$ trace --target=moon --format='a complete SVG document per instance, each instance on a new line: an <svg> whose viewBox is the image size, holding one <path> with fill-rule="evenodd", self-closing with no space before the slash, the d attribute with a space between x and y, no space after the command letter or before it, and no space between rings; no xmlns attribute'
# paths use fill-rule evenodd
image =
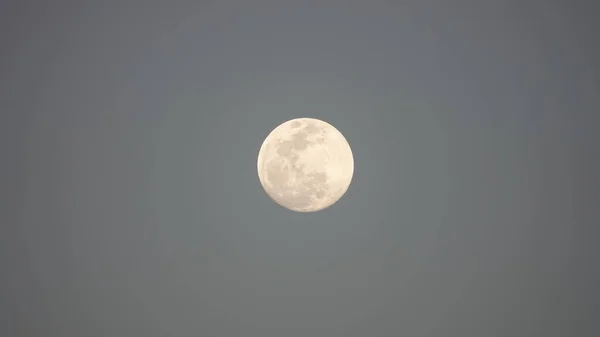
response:
<svg viewBox="0 0 600 337"><path fill-rule="evenodd" d="M278 204L290 210L298 212L316 212L329 207L338 201L347 191L352 180L354 172L354 160L350 146L345 137L331 124L315 118L296 118L283 123L271 131L262 144L259 151L257 163L258 176L261 184L268 196Z"/></svg>

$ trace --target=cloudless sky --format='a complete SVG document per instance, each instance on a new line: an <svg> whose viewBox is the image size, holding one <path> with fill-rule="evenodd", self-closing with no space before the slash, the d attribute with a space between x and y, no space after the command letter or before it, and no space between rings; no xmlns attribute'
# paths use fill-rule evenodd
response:
<svg viewBox="0 0 600 337"><path fill-rule="evenodd" d="M432 336L531 337L600 336L600 274L597 251L600 156L598 135L600 86L596 7L592 1L208 1L58 1L8 0L0 4L0 335L15 337L304 336ZM261 188L256 171L256 158L262 141L275 126L295 117L315 117L329 122L342 132L354 150L355 179L343 199L323 212L295 213L276 205Z"/></svg>

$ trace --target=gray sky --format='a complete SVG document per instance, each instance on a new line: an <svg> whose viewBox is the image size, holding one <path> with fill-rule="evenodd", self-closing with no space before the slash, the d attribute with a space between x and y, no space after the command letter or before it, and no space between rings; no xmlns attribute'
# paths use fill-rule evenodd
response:
<svg viewBox="0 0 600 337"><path fill-rule="evenodd" d="M600 154L598 148L600 55L592 2L426 0L394 2L360 1L272 1L106 1L13 1L0 4L0 126L1 184L0 223L0 336L135 336L278 336L423 336L580 337L600 335L599 271L597 254ZM277 206L262 190L256 172L256 158L261 142L277 124L296 117L315 117L333 124L346 136L354 152L355 176L349 191L338 203L321 213L294 213Z"/></svg>

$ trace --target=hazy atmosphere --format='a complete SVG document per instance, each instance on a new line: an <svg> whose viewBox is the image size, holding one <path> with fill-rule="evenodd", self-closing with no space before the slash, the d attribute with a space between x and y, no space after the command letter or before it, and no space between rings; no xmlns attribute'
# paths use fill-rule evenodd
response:
<svg viewBox="0 0 600 337"><path fill-rule="evenodd" d="M396 337L600 337L600 265L598 258L600 179L600 74L597 13L594 1L478 1L474 0L348 1L197 1L169 0L57 1L10 0L0 3L0 337L152 337L175 336L228 337ZM331 207L316 213L293 213L272 201L262 187L257 174L257 156L264 138L280 123L298 117L318 118L332 124L346 137L354 156L354 177L346 194Z"/></svg>

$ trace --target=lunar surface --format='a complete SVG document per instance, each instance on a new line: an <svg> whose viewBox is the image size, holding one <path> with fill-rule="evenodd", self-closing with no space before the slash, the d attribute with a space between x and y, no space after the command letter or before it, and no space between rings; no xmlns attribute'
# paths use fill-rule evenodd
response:
<svg viewBox="0 0 600 337"><path fill-rule="evenodd" d="M313 212L322 210L334 204L346 193L352 180L354 169L354 163L351 149L346 139L335 127L321 120L310 118L299 118L285 122L274 129L263 142L259 152L257 165L259 179L265 191L275 202L284 207L297 212Z"/></svg>

